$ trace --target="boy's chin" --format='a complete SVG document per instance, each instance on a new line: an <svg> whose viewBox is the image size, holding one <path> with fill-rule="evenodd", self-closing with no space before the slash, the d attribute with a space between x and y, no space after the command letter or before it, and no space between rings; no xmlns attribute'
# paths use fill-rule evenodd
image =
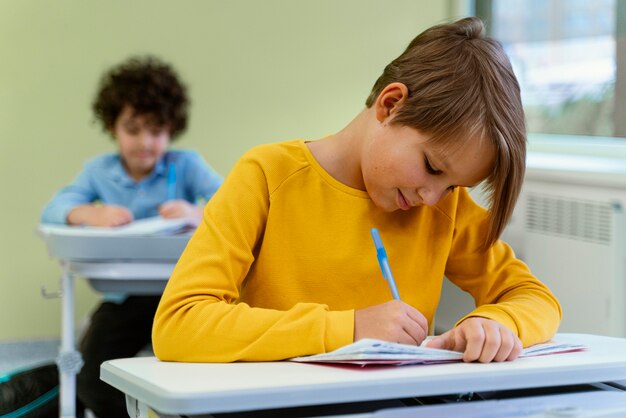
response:
<svg viewBox="0 0 626 418"><path fill-rule="evenodd" d="M390 202L379 202L373 199L372 200L376 207L382 211L387 213L391 213L396 212L401 210L397 205L389 203Z"/></svg>
<svg viewBox="0 0 626 418"><path fill-rule="evenodd" d="M152 158L147 158L145 159L141 159L135 160L134 164L138 169L147 170L152 170L157 162Z"/></svg>
<svg viewBox="0 0 626 418"><path fill-rule="evenodd" d="M134 164L130 167L129 168L131 172L140 173L142 173L146 175L152 172L155 166L155 162L153 161L143 161L139 162L134 160Z"/></svg>

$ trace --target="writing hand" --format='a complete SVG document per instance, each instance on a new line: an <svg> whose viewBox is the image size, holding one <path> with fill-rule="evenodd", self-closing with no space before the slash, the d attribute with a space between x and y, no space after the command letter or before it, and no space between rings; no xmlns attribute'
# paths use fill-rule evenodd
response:
<svg viewBox="0 0 626 418"><path fill-rule="evenodd" d="M197 206L190 203L185 200L180 199L178 200L171 200L164 203L159 207L159 214L164 218L189 218L199 222L202 216L202 209Z"/></svg>
<svg viewBox="0 0 626 418"><path fill-rule="evenodd" d="M516 359L522 351L522 344L519 338L508 328L493 320L479 317L469 317L454 328L434 338L427 343L427 347L452 350L464 353L463 358L465 362L478 361L482 363L509 361Z"/></svg>
<svg viewBox="0 0 626 418"><path fill-rule="evenodd" d="M388 341L414 345L419 345L425 339L428 334L428 323L425 317L418 310L399 300L392 300L385 303L361 309L355 311L354 342L364 338L373 338Z"/></svg>

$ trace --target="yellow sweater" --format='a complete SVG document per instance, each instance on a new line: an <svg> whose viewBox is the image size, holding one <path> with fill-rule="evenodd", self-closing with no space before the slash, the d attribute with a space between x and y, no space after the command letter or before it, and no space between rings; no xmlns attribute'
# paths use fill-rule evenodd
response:
<svg viewBox="0 0 626 418"><path fill-rule="evenodd" d="M349 187L332 178L314 159L303 140L255 147L243 156L205 208L204 218L181 257L164 292L154 322L153 343L155 353L161 360L197 362L266 361L330 351L353 342L354 310L391 300L390 290L380 271L370 230L374 226L380 231L402 300L423 313L431 324L438 304L444 275L473 296L478 307L467 315L491 318L505 325L518 335L526 346L550 339L557 329L561 315L560 306L548 289L534 277L506 244L498 242L487 252L479 251L486 231L487 212L472 201L466 189L458 188L434 207L418 207L406 212L385 213L376 207L366 192Z"/></svg>

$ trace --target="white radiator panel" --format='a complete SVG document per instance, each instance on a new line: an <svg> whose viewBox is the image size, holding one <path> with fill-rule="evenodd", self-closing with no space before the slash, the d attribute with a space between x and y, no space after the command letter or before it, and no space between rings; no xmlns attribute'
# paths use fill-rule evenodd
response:
<svg viewBox="0 0 626 418"><path fill-rule="evenodd" d="M564 317L559 332L583 332L626 337L626 231L623 208L626 204L626 164L621 153L614 158L598 158L581 155L543 154L530 152L524 187L515 210L502 238L511 245L518 257L529 264L534 274L552 289L563 306ZM436 314L437 327L440 332L451 328L458 319L472 310L474 305L472 298L446 280L442 290L442 298ZM482 202L480 191L476 190L473 196ZM535 197L528 202L528 195Z"/></svg>
<svg viewBox="0 0 626 418"><path fill-rule="evenodd" d="M533 181L526 181L518 208L522 214L523 246L523 257L535 275L550 288L560 301L563 309L563 319L559 332L577 332L619 336L626 336L626 291L625 282L624 212L615 190L589 186Z"/></svg>

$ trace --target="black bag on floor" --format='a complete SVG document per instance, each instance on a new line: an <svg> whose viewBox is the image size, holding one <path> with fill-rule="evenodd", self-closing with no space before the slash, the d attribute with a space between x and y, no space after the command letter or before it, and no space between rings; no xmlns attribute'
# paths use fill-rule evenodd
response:
<svg viewBox="0 0 626 418"><path fill-rule="evenodd" d="M53 363L31 368L18 370L0 377L0 418L51 418L58 417L59 411L59 378L57 366Z"/></svg>

